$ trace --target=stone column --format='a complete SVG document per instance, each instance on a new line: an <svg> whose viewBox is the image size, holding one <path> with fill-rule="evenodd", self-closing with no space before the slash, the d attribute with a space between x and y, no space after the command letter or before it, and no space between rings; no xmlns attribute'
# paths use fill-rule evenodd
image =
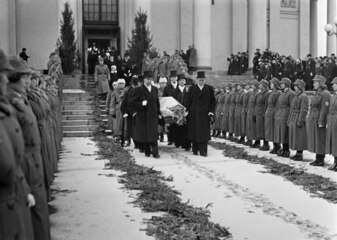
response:
<svg viewBox="0 0 337 240"><path fill-rule="evenodd" d="M250 52L249 59L249 64L251 67L254 52L258 47L262 52L267 46L267 0L249 0L248 3L248 40L249 54Z"/></svg>
<svg viewBox="0 0 337 240"><path fill-rule="evenodd" d="M247 50L247 28L248 30L247 22L248 24L247 17L247 9L248 5L247 0L232 0L232 53L235 54L238 52L242 52Z"/></svg>
<svg viewBox="0 0 337 240"><path fill-rule="evenodd" d="M333 24L334 25L332 21L336 16L336 0L327 0L327 23ZM336 55L336 36L327 36L327 53L328 57L331 53L335 53Z"/></svg>
<svg viewBox="0 0 337 240"><path fill-rule="evenodd" d="M6 0L4 1L0 1L0 23L1 21L0 28L0 32L3 34L0 34L0 49L2 49L7 55L9 52L10 45L9 36L9 32L10 34L9 27L9 1L11 0Z"/></svg>
<svg viewBox="0 0 337 240"><path fill-rule="evenodd" d="M317 0L310 0L310 39L311 39L310 43L310 47L311 53L313 57L316 57L318 52L318 38L317 19Z"/></svg>
<svg viewBox="0 0 337 240"><path fill-rule="evenodd" d="M211 70L211 1L199 0L194 0L193 5L193 19L194 27L193 25L194 46L197 51L197 68L201 70Z"/></svg>

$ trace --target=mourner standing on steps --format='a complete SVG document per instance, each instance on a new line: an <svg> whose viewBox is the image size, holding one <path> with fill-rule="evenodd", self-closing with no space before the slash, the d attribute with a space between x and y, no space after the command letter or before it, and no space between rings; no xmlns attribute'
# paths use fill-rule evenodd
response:
<svg viewBox="0 0 337 240"><path fill-rule="evenodd" d="M309 115L307 119L308 151L316 153L316 157L315 161L311 162L310 165L317 166L324 166L325 151L326 131L327 118L329 111L330 100L331 96L329 92L327 91L326 80L323 76L319 75L315 75L313 79L313 86L316 91L311 100L310 107Z"/></svg>
<svg viewBox="0 0 337 240"><path fill-rule="evenodd" d="M108 93L110 89L109 85L110 79L110 72L108 66L104 64L104 60L103 58L99 56L98 59L99 64L95 66L95 81L98 86L97 87L97 92L102 99L105 100Z"/></svg>
<svg viewBox="0 0 337 240"><path fill-rule="evenodd" d="M331 82L334 93L330 101L330 105L328 118L327 127L326 148L326 152L327 154L331 154L334 158L334 162L332 166L328 168L330 169L329 170L337 171L337 77L335 77Z"/></svg>
<svg viewBox="0 0 337 240"><path fill-rule="evenodd" d="M207 157L207 142L211 139L210 132L210 124L214 122L214 116L216 100L215 100L213 87L206 84L205 72L199 71L197 74L197 84L193 85L189 88L189 95L186 106L188 113L188 127L187 138L192 141L192 148L193 154L198 155L199 152L201 156Z"/></svg>
<svg viewBox="0 0 337 240"><path fill-rule="evenodd" d="M169 82L165 88L164 88L162 97L164 97L173 96L173 92L174 92L178 85L177 80L178 79L176 71L171 71L170 74L170 84ZM168 139L168 145L172 145L175 139L175 133L174 124L170 124L169 128L168 126L168 131L167 135Z"/></svg>
<svg viewBox="0 0 337 240"><path fill-rule="evenodd" d="M144 150L146 158L152 154L155 159L160 157L158 150L158 118L162 118L160 111L160 107L158 95L158 89L152 85L153 75L151 71L144 71L144 84L134 89L130 98L130 107L134 117L135 117L134 140L140 144Z"/></svg>

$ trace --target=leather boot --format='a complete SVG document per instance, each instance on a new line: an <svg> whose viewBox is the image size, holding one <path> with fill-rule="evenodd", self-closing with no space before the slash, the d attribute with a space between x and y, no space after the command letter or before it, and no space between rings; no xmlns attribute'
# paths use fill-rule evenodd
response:
<svg viewBox="0 0 337 240"><path fill-rule="evenodd" d="M252 141L251 140L247 140L247 141L243 143L243 145L250 146Z"/></svg>
<svg viewBox="0 0 337 240"><path fill-rule="evenodd" d="M302 161L303 160L303 156L304 155L300 154L297 153L293 156L289 158L295 161Z"/></svg>
<svg viewBox="0 0 337 240"><path fill-rule="evenodd" d="M328 169L328 170L337 171L337 157L335 157L334 162Z"/></svg>
<svg viewBox="0 0 337 240"><path fill-rule="evenodd" d="M260 140L255 140L254 144L250 147L252 148L260 148Z"/></svg>
<svg viewBox="0 0 337 240"><path fill-rule="evenodd" d="M282 150L282 153L281 154L277 154L279 155L277 156L284 157L288 158L290 154L290 151L288 150Z"/></svg>
<svg viewBox="0 0 337 240"><path fill-rule="evenodd" d="M270 150L270 154L277 154L280 148L280 145L277 143L273 143L273 147L274 146L272 150L271 152Z"/></svg>
<svg viewBox="0 0 337 240"><path fill-rule="evenodd" d="M270 149L269 146L270 145L264 144L261 148L260 146L260 150L263 151L268 151Z"/></svg>
<svg viewBox="0 0 337 240"><path fill-rule="evenodd" d="M316 160L312 162L308 163L311 165L314 166L324 166L324 159L325 155L316 154Z"/></svg>

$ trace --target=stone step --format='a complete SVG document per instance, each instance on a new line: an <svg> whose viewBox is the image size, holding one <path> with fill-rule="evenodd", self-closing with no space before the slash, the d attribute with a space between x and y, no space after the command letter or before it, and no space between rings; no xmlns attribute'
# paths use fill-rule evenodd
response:
<svg viewBox="0 0 337 240"><path fill-rule="evenodd" d="M76 125L78 126L72 125L74 126L63 126L63 131L94 131L97 127L97 125Z"/></svg>
<svg viewBox="0 0 337 240"><path fill-rule="evenodd" d="M63 105L65 106L61 106L61 110L92 110L92 106L88 105Z"/></svg>
<svg viewBox="0 0 337 240"><path fill-rule="evenodd" d="M88 115L93 114L93 110L61 110L62 115Z"/></svg>
<svg viewBox="0 0 337 240"><path fill-rule="evenodd" d="M89 137L93 135L92 131L63 131L63 137Z"/></svg>
<svg viewBox="0 0 337 240"><path fill-rule="evenodd" d="M91 93L85 92L73 92L67 93L69 92L63 92L63 97L91 97Z"/></svg>
<svg viewBox="0 0 337 240"><path fill-rule="evenodd" d="M62 121L65 120L91 120L93 119L93 115L63 115L62 117Z"/></svg>
<svg viewBox="0 0 337 240"><path fill-rule="evenodd" d="M62 125L65 126L76 126L83 125L81 126L86 125L92 125L96 122L93 120L87 119L89 120L62 120Z"/></svg>
<svg viewBox="0 0 337 240"><path fill-rule="evenodd" d="M73 96L63 96L62 98L62 102L65 101L74 101L72 102L76 101L80 101L84 102L91 101L95 98L92 96L81 97Z"/></svg>
<svg viewBox="0 0 337 240"><path fill-rule="evenodd" d="M92 105L92 101L62 101L62 105L64 106L71 105L90 105L90 106Z"/></svg>

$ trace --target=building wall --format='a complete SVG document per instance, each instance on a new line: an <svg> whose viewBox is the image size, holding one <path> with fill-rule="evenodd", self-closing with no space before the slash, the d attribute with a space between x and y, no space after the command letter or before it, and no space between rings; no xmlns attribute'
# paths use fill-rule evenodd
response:
<svg viewBox="0 0 337 240"><path fill-rule="evenodd" d="M59 22L58 13L58 3L54 0L36 0L32 1L22 0L16 0L16 38L17 42L16 47L16 55L20 52L23 47L27 48L27 54L31 56L28 61L30 65L32 65L39 69L46 69L46 65L50 53L55 50L58 36L58 26Z"/></svg>
<svg viewBox="0 0 337 240"><path fill-rule="evenodd" d="M10 0L4 0L0 1L0 34L0 49L2 49L8 56L9 52L9 3L8 1Z"/></svg>

